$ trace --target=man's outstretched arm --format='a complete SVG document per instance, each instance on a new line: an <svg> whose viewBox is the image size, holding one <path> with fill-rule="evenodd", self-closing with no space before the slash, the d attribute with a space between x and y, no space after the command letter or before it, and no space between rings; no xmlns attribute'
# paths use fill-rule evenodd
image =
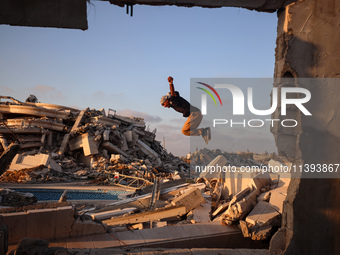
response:
<svg viewBox="0 0 340 255"><path fill-rule="evenodd" d="M168 78L168 80L170 87L171 96L176 96L174 87L173 83L173 79L170 75Z"/></svg>

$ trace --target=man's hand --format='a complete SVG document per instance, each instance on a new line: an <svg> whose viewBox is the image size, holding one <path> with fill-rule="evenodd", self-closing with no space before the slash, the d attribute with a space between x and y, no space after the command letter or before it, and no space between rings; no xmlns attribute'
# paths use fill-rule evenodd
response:
<svg viewBox="0 0 340 255"><path fill-rule="evenodd" d="M173 77L169 76L168 79L169 84L172 84L173 82Z"/></svg>

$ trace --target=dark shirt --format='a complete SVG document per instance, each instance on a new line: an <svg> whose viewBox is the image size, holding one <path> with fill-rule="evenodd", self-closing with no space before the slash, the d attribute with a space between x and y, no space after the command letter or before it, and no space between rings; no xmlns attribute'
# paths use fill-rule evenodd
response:
<svg viewBox="0 0 340 255"><path fill-rule="evenodd" d="M180 96L179 95L177 96L171 96L169 99L170 103L170 107L179 112L183 114L183 117L189 117L190 113L193 112L200 111L199 109L193 106L186 100Z"/></svg>

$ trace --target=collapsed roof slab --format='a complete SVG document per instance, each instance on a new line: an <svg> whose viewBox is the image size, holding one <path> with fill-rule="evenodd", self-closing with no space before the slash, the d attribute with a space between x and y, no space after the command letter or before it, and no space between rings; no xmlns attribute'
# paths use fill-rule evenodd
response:
<svg viewBox="0 0 340 255"><path fill-rule="evenodd" d="M0 3L0 24L3 24L19 26L46 27L69 28L86 30L88 28L87 21L87 10L86 6L87 2L86 0L61 0L57 1L53 0L32 0L28 1L16 0L2 0Z"/></svg>
<svg viewBox="0 0 340 255"><path fill-rule="evenodd" d="M65 119L70 115L70 113L66 111L59 111L47 109L44 108L25 105L18 105L10 104L6 105L2 104L1 106L0 104L0 111L1 113L10 114L20 114L37 116L44 117L58 118Z"/></svg>
<svg viewBox="0 0 340 255"><path fill-rule="evenodd" d="M9 126L17 126L21 128L22 126L41 127L52 130L58 131L62 131L66 129L67 128L66 125L57 122L53 120L39 119L26 119L20 118L18 119L8 119L6 123L8 127Z"/></svg>
<svg viewBox="0 0 340 255"><path fill-rule="evenodd" d="M14 133L17 134L42 134L43 132L43 130L39 127L30 127L20 128L12 127L9 129L6 127L0 126L0 134L10 134Z"/></svg>
<svg viewBox="0 0 340 255"><path fill-rule="evenodd" d="M196 0L136 0L132 2L128 0L101 0L104 1L108 1L112 4L114 4L122 7L126 5L131 7L131 3L135 4L146 5L160 6L165 5L174 5L180 7L195 7L193 6L200 7L211 8L232 7L239 7L258 11L267 12L273 12L285 6L287 2L291 3L293 1L283 0L249 0L245 1L235 0L220 0L216 1Z"/></svg>

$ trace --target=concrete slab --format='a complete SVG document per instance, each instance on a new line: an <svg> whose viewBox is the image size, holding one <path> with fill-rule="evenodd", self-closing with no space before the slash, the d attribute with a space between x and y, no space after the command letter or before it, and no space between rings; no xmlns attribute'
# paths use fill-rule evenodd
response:
<svg viewBox="0 0 340 255"><path fill-rule="evenodd" d="M95 222L94 222L91 220L86 220L88 221L83 221L82 234L83 235L90 235L106 233L106 229L104 228L102 224Z"/></svg>
<svg viewBox="0 0 340 255"><path fill-rule="evenodd" d="M172 205L177 206L184 206L186 207L186 211L188 212L195 208L199 206L200 204L205 203L205 199L203 198L202 194L198 188L191 188L183 194L176 198L174 198L171 202Z"/></svg>
<svg viewBox="0 0 340 255"><path fill-rule="evenodd" d="M46 240L50 240L54 239L56 224L57 209L41 209L39 210L28 210L27 213L28 213L27 220L27 236L25 237L34 238L43 238ZM45 227L40 227L43 226Z"/></svg>
<svg viewBox="0 0 340 255"><path fill-rule="evenodd" d="M132 249L140 247L167 248L188 248L211 247L216 247L223 248L227 246L230 247L255 247L259 248L263 247L263 244L256 243L249 238L245 240L237 226L223 226L218 223L211 222L207 224L193 224L178 226L171 226L159 228L117 232L112 233L118 240L114 240L106 235L90 235L86 237L74 237L66 239L66 248L74 247L80 249L92 249L101 247L112 248L123 248L126 244Z"/></svg>
<svg viewBox="0 0 340 255"><path fill-rule="evenodd" d="M130 246L131 245L137 245L141 246L145 244L146 243L143 236L142 237L141 231L144 231L142 230L136 230L132 231L116 232L115 234L119 240L123 242L122 245L126 244Z"/></svg>
<svg viewBox="0 0 340 255"><path fill-rule="evenodd" d="M24 156L20 154L17 154L12 161L11 166L10 164L9 170L20 170L25 168L29 168L36 167L42 165L48 166L49 160L50 160L50 156L48 154L44 154L28 155Z"/></svg>
<svg viewBox="0 0 340 255"><path fill-rule="evenodd" d="M270 176L268 172L264 172L266 173L261 173L256 175L250 182L250 184L253 188L258 190L260 191L262 187L269 185L269 187L272 183L271 177Z"/></svg>
<svg viewBox="0 0 340 255"><path fill-rule="evenodd" d="M283 210L283 203L286 198L286 195L283 194L278 192L275 192L275 190L272 190L269 202L270 206L272 207L281 214L282 214Z"/></svg>
<svg viewBox="0 0 340 255"><path fill-rule="evenodd" d="M149 156L155 158L159 158L159 156L157 152L156 152L147 145L142 141L139 139L138 138L137 143L143 152L144 153Z"/></svg>
<svg viewBox="0 0 340 255"><path fill-rule="evenodd" d="M161 242L169 241L169 240L173 239L174 235L173 231L170 231L174 229L172 228L168 229L168 231L164 231L163 229L159 228L154 228L150 229L144 229L144 230L140 232L144 239L146 243Z"/></svg>
<svg viewBox="0 0 340 255"><path fill-rule="evenodd" d="M15 213L1 214L3 217L4 222L5 222L8 227L9 233L8 240L9 244L15 244L18 242L23 238L27 236L27 222L28 214L25 212L19 212Z"/></svg>
<svg viewBox="0 0 340 255"><path fill-rule="evenodd" d="M54 239L58 239L66 237L69 237L70 231L71 233L73 222L74 224L74 219L73 214L74 216L74 210L72 206L68 206L64 207L61 207L57 208L56 213L56 223Z"/></svg>
<svg viewBox="0 0 340 255"><path fill-rule="evenodd" d="M228 162L226 158L222 155L219 155L211 161L210 162L207 166L207 169L211 169L209 168L214 167L216 168L214 169L221 168L227 164ZM220 178L221 176L221 172L219 171L211 172L207 171L205 172L201 172L200 175L201 178L212 179L216 178Z"/></svg>
<svg viewBox="0 0 340 255"><path fill-rule="evenodd" d="M266 202L262 201L260 201L249 214L248 216L247 216L245 221L253 225L257 225L259 226L264 225L268 225L280 216L280 214Z"/></svg>
<svg viewBox="0 0 340 255"><path fill-rule="evenodd" d="M203 203L192 211L193 213L193 217L191 221L193 223L207 223L211 221L211 201L207 201L206 199L205 203Z"/></svg>
<svg viewBox="0 0 340 255"><path fill-rule="evenodd" d="M83 223L79 220L75 220L71 227L71 232L70 230L69 236L72 237L81 236L83 232Z"/></svg>
<svg viewBox="0 0 340 255"><path fill-rule="evenodd" d="M257 201L268 201L270 197L271 193L272 192L269 191L262 193L257 197Z"/></svg>
<svg viewBox="0 0 340 255"><path fill-rule="evenodd" d="M92 239L94 246L94 248L99 249L97 248L102 248L117 247L121 246L121 243L116 239L118 239L116 235L113 233L107 234L109 233L104 233L106 234L92 235L91 238Z"/></svg>
<svg viewBox="0 0 340 255"><path fill-rule="evenodd" d="M272 228L274 228L270 225L265 225L260 227L253 233L251 238L254 240L265 240L269 238L271 234Z"/></svg>

